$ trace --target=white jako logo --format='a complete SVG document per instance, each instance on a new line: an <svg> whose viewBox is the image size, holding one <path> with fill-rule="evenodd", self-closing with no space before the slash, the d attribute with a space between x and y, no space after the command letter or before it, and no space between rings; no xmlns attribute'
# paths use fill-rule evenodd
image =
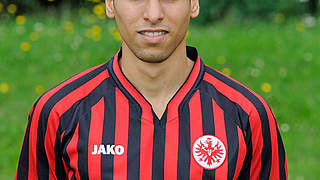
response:
<svg viewBox="0 0 320 180"><path fill-rule="evenodd" d="M100 144L102 145L94 145L94 149L92 153L92 155L97 155L101 154L108 155L122 155L124 152L124 147L121 145L106 145Z"/></svg>
<svg viewBox="0 0 320 180"><path fill-rule="evenodd" d="M212 135L204 135L196 140L193 146L193 156L197 163L206 169L210 169L210 170L218 168L224 161L226 157L226 150L224 145L221 140L220 140L216 137Z"/></svg>

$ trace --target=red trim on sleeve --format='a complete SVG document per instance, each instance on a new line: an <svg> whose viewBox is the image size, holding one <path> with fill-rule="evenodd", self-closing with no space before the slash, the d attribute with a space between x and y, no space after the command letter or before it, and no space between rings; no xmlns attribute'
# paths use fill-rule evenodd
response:
<svg viewBox="0 0 320 180"><path fill-rule="evenodd" d="M97 66L92 68L91 68L76 75L71 78L60 84L56 87L52 89L42 96L38 102L36 107L35 107L31 125L30 127L29 142L29 166L28 179L38 179L37 170L37 155L36 151L37 147L37 138L38 130L39 118L44 105L52 96L66 85L81 77L90 72L96 69L101 66Z"/></svg>
<svg viewBox="0 0 320 180"><path fill-rule="evenodd" d="M79 123L78 123L73 136L71 140L70 141L69 145L68 145L66 150L68 155L70 159L70 166L72 170L69 171L67 177L68 175L68 179L71 179L73 175L74 175L77 180L81 180L78 167L78 154L77 147L79 136Z"/></svg>
<svg viewBox="0 0 320 180"><path fill-rule="evenodd" d="M240 105L243 110L249 115L249 121L251 129L252 135L252 140L253 152L252 157L255 157L252 159L250 173L250 178L255 179L259 179L259 174L261 170L261 156L263 145L262 127L259 115L257 110L254 106L244 95L213 76L207 73L206 72L203 79L208 82L214 85L218 91L228 98L232 101L235 102Z"/></svg>
<svg viewBox="0 0 320 180"><path fill-rule="evenodd" d="M191 155L190 162L190 180L197 179L202 179L203 173L203 169L196 161L193 156L192 152L194 143L197 139L203 135L202 115L201 102L199 89L194 95L190 101L189 103L190 117L190 138L191 136L190 143L191 147L190 157Z"/></svg>
<svg viewBox="0 0 320 180"><path fill-rule="evenodd" d="M99 146L102 142L103 128L105 112L105 104L104 99L103 97L100 101L91 108L91 118L89 134L88 149L88 175L89 179L101 179L101 154L97 154L93 155L92 153L94 149L94 145Z"/></svg>
<svg viewBox="0 0 320 180"><path fill-rule="evenodd" d="M115 155L114 158L114 166L113 179L116 180L126 180L127 178L127 156L128 144L129 122L129 102L128 100L118 88L117 87L115 91L116 93L116 114L115 135L115 145L122 145L124 148L124 153L121 155Z"/></svg>
<svg viewBox="0 0 320 180"><path fill-rule="evenodd" d="M212 100L213 107L214 117L215 135L224 145L226 149L227 154L225 159L221 166L216 169L216 178L223 180L223 179L227 180L228 174L228 148L226 130L225 123L224 112L217 104L214 100L213 98Z"/></svg>
<svg viewBox="0 0 320 180"><path fill-rule="evenodd" d="M242 168L245 157L247 151L245 142L244 137L240 128L237 125L238 135L238 141L239 145L238 150L238 154L237 163L234 176L233 179L233 180L237 180L239 175Z"/></svg>

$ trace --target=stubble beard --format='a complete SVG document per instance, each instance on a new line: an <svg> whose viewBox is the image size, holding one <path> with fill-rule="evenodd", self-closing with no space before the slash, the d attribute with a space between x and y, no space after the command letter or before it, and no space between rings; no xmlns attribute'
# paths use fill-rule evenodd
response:
<svg viewBox="0 0 320 180"><path fill-rule="evenodd" d="M169 46L162 48L158 48L163 50L148 50L148 48L145 49L141 47L139 47L139 45L129 43L129 44L125 42L127 46L136 57L142 61L148 63L161 63L168 59L175 51L182 42L183 44L184 36L180 37L177 38L180 38L176 41L177 43L173 45L171 41L171 43Z"/></svg>

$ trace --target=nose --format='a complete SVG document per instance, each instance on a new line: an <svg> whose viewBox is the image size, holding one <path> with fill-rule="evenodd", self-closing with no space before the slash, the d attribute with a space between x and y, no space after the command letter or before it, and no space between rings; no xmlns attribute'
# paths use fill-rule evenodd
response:
<svg viewBox="0 0 320 180"><path fill-rule="evenodd" d="M160 0L146 0L146 4L144 12L144 20L151 22L152 24L156 24L162 21L164 17L163 7L162 6L160 2Z"/></svg>

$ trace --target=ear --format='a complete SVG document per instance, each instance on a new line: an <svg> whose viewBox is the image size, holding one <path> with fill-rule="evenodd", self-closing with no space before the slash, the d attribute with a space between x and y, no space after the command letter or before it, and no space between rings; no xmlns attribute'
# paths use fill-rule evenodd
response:
<svg viewBox="0 0 320 180"><path fill-rule="evenodd" d="M190 13L191 18L195 18L199 15L200 9L200 7L199 0L191 0L191 15Z"/></svg>
<svg viewBox="0 0 320 180"><path fill-rule="evenodd" d="M114 9L114 1L112 0L105 0L106 10L106 15L111 19L115 18Z"/></svg>

